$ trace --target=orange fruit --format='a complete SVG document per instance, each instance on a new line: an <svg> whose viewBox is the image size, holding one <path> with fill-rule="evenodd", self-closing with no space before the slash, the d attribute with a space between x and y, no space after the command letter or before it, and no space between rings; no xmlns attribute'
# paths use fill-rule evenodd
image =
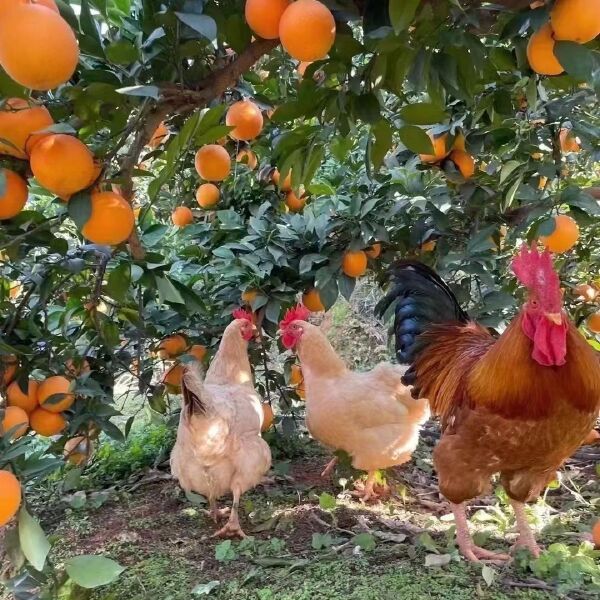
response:
<svg viewBox="0 0 600 600"><path fill-rule="evenodd" d="M22 391L18 382L14 381L7 387L7 401L9 406L13 406L21 408L27 413L32 412L38 405L37 395L38 381L29 378L28 386L28 390L27 394Z"/></svg>
<svg viewBox="0 0 600 600"><path fill-rule="evenodd" d="M211 183L206 183L199 186L196 193L196 198L198 203L200 207L207 209L212 207L217 204L220 198L220 193L219 188L215 185Z"/></svg>
<svg viewBox="0 0 600 600"><path fill-rule="evenodd" d="M599 549L600 547L600 520L597 520L592 529L592 538L596 548Z"/></svg>
<svg viewBox="0 0 600 600"><path fill-rule="evenodd" d="M436 136L431 132L427 132L432 142L434 150L434 155L426 154L421 154L419 155L422 162L427 163L437 163L447 157L450 151L446 149L447 133Z"/></svg>
<svg viewBox="0 0 600 600"><path fill-rule="evenodd" d="M251 30L258 36L264 39L277 39L279 36L279 23L284 12L290 4L290 0L246 0L245 9L245 15L246 21Z"/></svg>
<svg viewBox="0 0 600 600"><path fill-rule="evenodd" d="M13 380L16 373L18 367L18 363L17 359L15 355L0 355L0 371L2 379L2 384L7 385Z"/></svg>
<svg viewBox="0 0 600 600"><path fill-rule="evenodd" d="M95 170L93 156L85 144L73 136L62 134L55 134L44 138L37 142L31 152L30 160L31 170L41 186L58 195L69 195L77 192L88 186L93 177Z"/></svg>
<svg viewBox="0 0 600 600"><path fill-rule="evenodd" d="M14 517L18 510L21 502L21 486L18 480L13 473L5 470L0 470L0 527L4 526Z"/></svg>
<svg viewBox="0 0 600 600"><path fill-rule="evenodd" d="M4 179L5 185L3 186L4 191L0 196L0 220L10 219L19 214L26 204L28 196L28 190L26 182L16 173L8 169L0 169L0 178Z"/></svg>
<svg viewBox="0 0 600 600"><path fill-rule="evenodd" d="M587 322L587 326L591 332L596 334L600 333L600 311L588 316Z"/></svg>
<svg viewBox="0 0 600 600"><path fill-rule="evenodd" d="M48 437L59 434L66 426L66 420L63 414L51 412L40 407L32 412L29 417L31 429L37 433L45 437Z"/></svg>
<svg viewBox="0 0 600 600"><path fill-rule="evenodd" d="M188 346L188 342L185 336L178 333L163 338L158 344L157 349L158 354L161 359L173 358L185 352Z"/></svg>
<svg viewBox="0 0 600 600"><path fill-rule="evenodd" d="M453 144L453 149L457 150L466 151L466 140L465 135L461 132L459 131L456 135Z"/></svg>
<svg viewBox="0 0 600 600"><path fill-rule="evenodd" d="M86 463L89 459L93 450L93 445L90 439L84 436L76 436L67 441L63 449L63 456L68 462L76 466L80 466Z"/></svg>
<svg viewBox="0 0 600 600"><path fill-rule="evenodd" d="M313 287L305 291L302 296L302 303L306 308L312 312L321 312L326 310L323 304L319 293L317 289Z"/></svg>
<svg viewBox="0 0 600 600"><path fill-rule="evenodd" d="M0 64L11 78L24 87L36 90L50 90L67 82L75 72L79 59L79 49L75 35L68 23L58 14L45 7L31 4L17 4L3 12L0 22Z"/></svg>
<svg viewBox="0 0 600 600"><path fill-rule="evenodd" d="M169 136L169 131L164 122L161 122L153 134L148 144L149 147L154 150L161 144L166 141Z"/></svg>
<svg viewBox="0 0 600 600"><path fill-rule="evenodd" d="M450 153L449 157L455 164L464 178L467 179L471 178L475 172L475 162L473 156L466 151L455 149Z"/></svg>
<svg viewBox="0 0 600 600"><path fill-rule="evenodd" d="M559 215L554 217L555 225L555 230L549 235L540 237L541 243L550 251L556 253L562 253L568 251L577 243L579 236L579 228L574 219L567 215Z"/></svg>
<svg viewBox="0 0 600 600"><path fill-rule="evenodd" d="M360 250L355 251L348 251L344 254L342 264L342 270L347 276L356 278L364 275L367 269L367 256L364 251Z"/></svg>
<svg viewBox="0 0 600 600"><path fill-rule="evenodd" d="M436 240L431 240L422 244L420 248L422 253L431 252L435 250L437 244Z"/></svg>
<svg viewBox="0 0 600 600"><path fill-rule="evenodd" d="M117 245L128 239L134 227L135 217L132 209L128 202L120 195L110 191L92 193L91 197L92 209L90 217L81 230L82 235L94 244Z"/></svg>
<svg viewBox="0 0 600 600"><path fill-rule="evenodd" d="M297 386L303 383L304 380L302 371L301 366L297 364L293 364L291 367L290 374L289 384L293 386Z"/></svg>
<svg viewBox="0 0 600 600"><path fill-rule="evenodd" d="M231 160L227 151L221 146L217 144L211 144L204 146L197 151L195 158L195 167L200 177L208 181L222 181L229 175L231 168Z"/></svg>
<svg viewBox="0 0 600 600"><path fill-rule="evenodd" d="M253 102L249 100L243 100L235 103L229 107L226 116L226 125L235 127L229 132L229 136L237 140L251 140L257 137L263 129L263 118L262 113L258 106Z"/></svg>
<svg viewBox="0 0 600 600"><path fill-rule="evenodd" d="M274 419L274 415L273 410L270 404L266 403L262 403L263 415L263 421L261 429L261 432L265 432L269 430L273 423Z"/></svg>
<svg viewBox="0 0 600 600"><path fill-rule="evenodd" d="M71 391L71 381L65 377L61 376L51 376L39 384L37 391L37 399L40 406L47 411L53 413L60 413L70 408L74 402L75 396ZM56 396L56 398L51 397Z"/></svg>
<svg viewBox="0 0 600 600"><path fill-rule="evenodd" d="M315 61L325 58L333 45L336 33L336 26L334 18L330 10L323 4L317 0L297 0L288 7L283 14L279 23L279 36L284 49L295 59L299 61Z"/></svg>
<svg viewBox="0 0 600 600"><path fill-rule="evenodd" d="M5 101L0 109L0 153L25 159L28 153L26 149L28 140L33 133L47 128L54 123L52 117L46 108L35 104L21 98L10 98Z"/></svg>
<svg viewBox="0 0 600 600"><path fill-rule="evenodd" d="M236 156L236 161L247 165L249 169L254 170L258 164L258 160L255 153L252 150L244 149L239 152Z"/></svg>
<svg viewBox="0 0 600 600"><path fill-rule="evenodd" d="M559 134L559 138L561 150L564 153L578 153L581 149L576 137L571 129L565 128L561 128Z"/></svg>
<svg viewBox="0 0 600 600"><path fill-rule="evenodd" d="M530 38L527 48L527 55L529 63L533 71L543 75L560 75L564 70L554 53L555 41L550 23L546 23L537 31Z"/></svg>
<svg viewBox="0 0 600 600"><path fill-rule="evenodd" d="M577 298L581 298L586 301L593 302L596 297L599 293L596 288L588 284L579 284L573 288L573 295Z"/></svg>
<svg viewBox="0 0 600 600"><path fill-rule="evenodd" d="M368 258L375 259L381 254L381 243L377 242L370 246L369 248L365 249L365 254L366 254Z"/></svg>
<svg viewBox="0 0 600 600"><path fill-rule="evenodd" d="M192 211L188 207L180 206L175 209L172 213L171 217L173 224L177 227L183 228L193 222L193 215Z"/></svg>
<svg viewBox="0 0 600 600"><path fill-rule="evenodd" d="M27 431L29 424L29 418L27 412L18 406L7 406L5 409L4 416L2 422L2 434L5 435L12 429L18 427L11 435L11 439L16 439L24 435Z"/></svg>
<svg viewBox="0 0 600 600"><path fill-rule="evenodd" d="M207 350L205 346L200 344L195 344L188 350L188 354L193 356L199 361L203 361L207 354Z"/></svg>
<svg viewBox="0 0 600 600"><path fill-rule="evenodd" d="M294 192L289 190L286 195L285 203L289 210L294 213L298 213L302 211L306 203L306 197L302 196L298 197Z"/></svg>
<svg viewBox="0 0 600 600"><path fill-rule="evenodd" d="M162 379L162 383L172 388L177 389L181 387L183 374L183 364L176 364L165 372Z"/></svg>
<svg viewBox="0 0 600 600"><path fill-rule="evenodd" d="M588 42L600 35L600 0L556 0L550 14L551 26L553 30L555 39L560 40L571 41L583 44Z"/></svg>
<svg viewBox="0 0 600 600"><path fill-rule="evenodd" d="M312 63L312 61L301 61L298 65L296 69L297 72L300 77L304 77L306 70Z"/></svg>
<svg viewBox="0 0 600 600"><path fill-rule="evenodd" d="M244 291L241 295L241 299L243 303L250 305L252 304L258 295L258 290L252 289Z"/></svg>
<svg viewBox="0 0 600 600"><path fill-rule="evenodd" d="M8 6L19 4L30 4L43 6L59 14L59 10L54 0L2 0L0 3L0 14L5 11Z"/></svg>
<svg viewBox="0 0 600 600"><path fill-rule="evenodd" d="M280 184L280 172L276 168L271 176L274 184L282 190L280 191L287 192L291 191L291 182L292 174L291 169L288 173L284 181Z"/></svg>

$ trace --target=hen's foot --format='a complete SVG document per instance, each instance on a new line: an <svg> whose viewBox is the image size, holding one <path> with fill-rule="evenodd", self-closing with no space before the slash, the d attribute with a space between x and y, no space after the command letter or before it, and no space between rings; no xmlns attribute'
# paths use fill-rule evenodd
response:
<svg viewBox="0 0 600 600"><path fill-rule="evenodd" d="M533 556L535 558L539 558L542 551L535 540L536 539L528 539L529 536L519 536L516 542L511 549L511 553L513 554L520 549L523 548L527 549Z"/></svg>
<svg viewBox="0 0 600 600"><path fill-rule="evenodd" d="M472 543L470 544L464 544L460 546L460 553L468 560L472 562L487 562L495 564L502 564L511 558L508 554L500 553L496 553L477 546Z"/></svg>
<svg viewBox="0 0 600 600"><path fill-rule="evenodd" d="M326 466L322 472L321 475L322 478L326 478L330 476L332 473L337 463L337 457L334 457Z"/></svg>
<svg viewBox="0 0 600 600"><path fill-rule="evenodd" d="M352 496L358 498L363 504L370 503L380 502L384 497L389 496L390 491L388 486L376 485L371 481L367 480L366 484L358 483L356 484L357 489L350 492Z"/></svg>
<svg viewBox="0 0 600 600"><path fill-rule="evenodd" d="M243 539L247 537L243 530L241 528L238 519L233 519L235 520L230 519L226 524L226 525L214 533L212 537L225 538L232 538L239 537Z"/></svg>

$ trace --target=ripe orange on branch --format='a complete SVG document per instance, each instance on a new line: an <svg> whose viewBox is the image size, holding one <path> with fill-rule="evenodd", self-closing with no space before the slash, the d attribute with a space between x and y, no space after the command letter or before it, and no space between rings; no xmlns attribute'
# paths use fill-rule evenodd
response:
<svg viewBox="0 0 600 600"><path fill-rule="evenodd" d="M446 143L448 135L444 133L440 135L435 135L429 130L428 134L433 144L434 154L421 154L419 155L422 162L427 163L437 163L447 157L450 152L446 147Z"/></svg>
<svg viewBox="0 0 600 600"><path fill-rule="evenodd" d="M47 437L59 434L66 426L66 418L61 414L48 411L43 408L39 407L30 414L30 428L40 435Z"/></svg>
<svg viewBox="0 0 600 600"><path fill-rule="evenodd" d="M14 517L18 510L21 502L21 486L18 480L13 473L5 470L0 470L0 527L4 526Z"/></svg>
<svg viewBox="0 0 600 600"><path fill-rule="evenodd" d="M532 70L540 74L547 75L560 75L564 70L554 53L555 41L551 25L547 23L537 31L530 38L527 48L527 57Z"/></svg>
<svg viewBox="0 0 600 600"><path fill-rule="evenodd" d="M367 256L364 251L360 250L355 251L348 251L344 254L342 264L342 270L347 276L355 278L363 276L367 269Z"/></svg>
<svg viewBox="0 0 600 600"><path fill-rule="evenodd" d="M256 154L252 150L242 149L236 156L236 162L240 162L247 165L249 169L254 170L258 164L258 160Z"/></svg>
<svg viewBox="0 0 600 600"><path fill-rule="evenodd" d="M30 159L31 170L41 186L58 195L71 195L87 187L92 180L95 170L93 155L84 143L72 136L63 134L55 134L41 139L32 149Z"/></svg>
<svg viewBox="0 0 600 600"><path fill-rule="evenodd" d="M243 140L247 141L255 138L261 133L263 126L263 118L262 113L258 106L250 100L244 100L237 102L230 106L226 115L226 125L234 128L229 133L230 137L237 140Z"/></svg>
<svg viewBox="0 0 600 600"><path fill-rule="evenodd" d="M207 353L207 349L204 345L200 344L195 344L188 350L188 354L193 356L199 361L203 361Z"/></svg>
<svg viewBox="0 0 600 600"><path fill-rule="evenodd" d="M188 345L187 339L183 334L177 333L163 338L159 343L157 347L158 354L161 359L173 358L185 352Z"/></svg>
<svg viewBox="0 0 600 600"><path fill-rule="evenodd" d="M273 182L281 191L286 192L291 191L291 182L292 174L291 170L287 173L286 177L283 182L280 183L280 172L276 168L271 176Z"/></svg>
<svg viewBox="0 0 600 600"><path fill-rule="evenodd" d="M277 39L279 36L279 23L284 12L290 4L290 0L246 0L245 9L245 17L248 25L255 34L264 39Z"/></svg>
<svg viewBox="0 0 600 600"><path fill-rule="evenodd" d="M7 385L13 380L17 370L18 366L18 361L15 355L0 355L0 372L2 384Z"/></svg>
<svg viewBox="0 0 600 600"><path fill-rule="evenodd" d="M263 433L269 430L273 423L274 419L274 415L273 410L270 404L265 402L266 403L262 403L263 415L263 421L261 429Z"/></svg>
<svg viewBox="0 0 600 600"><path fill-rule="evenodd" d="M587 325L591 332L596 333L596 334L600 333L600 310L588 317L587 321Z"/></svg>
<svg viewBox="0 0 600 600"><path fill-rule="evenodd" d="M14 381L7 387L7 399L9 406L19 407L28 413L32 412L38 405L37 394L38 382L32 379L30 379L28 383L28 390L25 394L21 389L19 382Z"/></svg>
<svg viewBox="0 0 600 600"><path fill-rule="evenodd" d="M550 14L551 24L554 34L554 38L557 40L571 41L583 44L588 42L600 35L600 0L556 0Z"/></svg>
<svg viewBox="0 0 600 600"><path fill-rule="evenodd" d="M58 14L44 6L33 4L15 4L3 12L0 21L0 64L11 78L24 87L36 90L50 90L68 81L74 73L79 60L79 48L74 33L66 21Z"/></svg>
<svg viewBox="0 0 600 600"><path fill-rule="evenodd" d="M577 139L577 138L572 130L568 128L561 128L559 134L559 138L561 150L564 153L576 153L580 152L581 148Z"/></svg>
<svg viewBox="0 0 600 600"><path fill-rule="evenodd" d="M6 435L9 431L13 430L11 435L11 439L16 439L23 436L26 433L29 426L29 418L27 412L21 408L16 406L6 406L4 416L1 424L2 426L2 435Z"/></svg>
<svg viewBox="0 0 600 600"><path fill-rule="evenodd" d="M326 310L323 304L319 293L317 289L313 287L307 290L303 294L302 299L302 303L306 308L312 312L322 312Z"/></svg>
<svg viewBox="0 0 600 600"><path fill-rule="evenodd" d="M222 181L229 175L231 168L231 160L227 151L221 146L217 144L210 144L202 147L198 150L195 156L195 167L200 177L207 181Z"/></svg>
<svg viewBox="0 0 600 600"><path fill-rule="evenodd" d="M12 171L7 169L0 169L0 178L4 179L4 191L0 195L0 220L10 219L19 214L27 202L28 194L28 190L26 182L19 175Z"/></svg>
<svg viewBox="0 0 600 600"><path fill-rule="evenodd" d="M217 204L220 198L220 193L219 188L215 185L211 183L206 183L199 186L196 193L196 199L200 207L207 209L212 207Z"/></svg>
<svg viewBox="0 0 600 600"><path fill-rule="evenodd" d="M326 57L335 40L336 30L335 20L330 10L323 4L317 0L296 0L284 12L279 24L279 36L284 49L296 60L305 62L320 60Z"/></svg>
<svg viewBox="0 0 600 600"><path fill-rule="evenodd" d="M475 161L472 155L463 150L455 149L450 153L449 157L454 163L464 178L467 179L471 178L475 172Z"/></svg>
<svg viewBox="0 0 600 600"><path fill-rule="evenodd" d="M161 122L153 134L148 144L151 149L155 149L161 144L166 141L169 135L169 131L164 122Z"/></svg>
<svg viewBox="0 0 600 600"><path fill-rule="evenodd" d="M365 249L365 254L366 254L368 258L374 259L378 258L381 253L381 243L377 242L370 246L369 248Z"/></svg>
<svg viewBox="0 0 600 600"><path fill-rule="evenodd" d="M51 115L45 107L36 105L21 98L10 98L5 101L0 109L0 153L24 159L27 157L27 146L29 138L33 133L47 128L54 123Z"/></svg>
<svg viewBox="0 0 600 600"><path fill-rule="evenodd" d="M70 408L75 399L74 394L70 391L71 381L63 376L51 376L39 384L37 391L37 397L39 405L48 412L55 413L60 413Z"/></svg>
<svg viewBox="0 0 600 600"><path fill-rule="evenodd" d="M298 197L294 192L290 190L286 195L285 203L289 210L294 213L298 213L302 211L306 203L306 197L302 196Z"/></svg>
<svg viewBox="0 0 600 600"><path fill-rule="evenodd" d="M13 5L22 4L31 4L36 5L43 6L59 14L59 10L54 0L3 0L0 3L0 15L9 7Z"/></svg>
<svg viewBox="0 0 600 600"><path fill-rule="evenodd" d="M173 224L177 227L182 228L192 223L193 221L193 214L191 210L187 207L183 206L178 206L172 213L171 217Z"/></svg>
<svg viewBox="0 0 600 600"><path fill-rule="evenodd" d="M579 236L579 227L573 218L567 215L559 215L554 217L555 227L554 231L550 234L546 236L541 236L540 240L545 247L550 251L556 253L562 253L568 251L577 243Z"/></svg>
<svg viewBox="0 0 600 600"><path fill-rule="evenodd" d="M84 237L93 243L107 245L117 245L127 240L133 229L135 221L135 216L129 203L121 196L114 192L96 192L91 195L91 214L81 231Z"/></svg>

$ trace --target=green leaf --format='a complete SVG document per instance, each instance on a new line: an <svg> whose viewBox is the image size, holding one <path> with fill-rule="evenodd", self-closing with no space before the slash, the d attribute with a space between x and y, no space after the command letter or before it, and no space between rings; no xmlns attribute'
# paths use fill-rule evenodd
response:
<svg viewBox="0 0 600 600"><path fill-rule="evenodd" d="M111 271L108 277L106 291L114 300L125 302L131 281L131 272L130 265L126 263L123 263Z"/></svg>
<svg viewBox="0 0 600 600"><path fill-rule="evenodd" d="M389 0L389 14L390 20L396 34L401 32L408 28L415 16L420 0Z"/></svg>
<svg viewBox="0 0 600 600"><path fill-rule="evenodd" d="M371 130L374 140L370 148L370 160L375 170L377 170L382 166L385 156L392 146L393 140L392 128L389 122L385 119L381 119L372 126Z"/></svg>
<svg viewBox="0 0 600 600"><path fill-rule="evenodd" d="M403 107L399 112L399 116L407 123L415 125L428 125L442 122L448 117L447 113L440 107L434 104L422 102L408 105Z"/></svg>
<svg viewBox="0 0 600 600"><path fill-rule="evenodd" d="M67 208L69 215L75 223L78 229L81 230L90 218L92 210L91 196L89 191L82 191L84 192L79 192L71 197L68 203Z"/></svg>
<svg viewBox="0 0 600 600"><path fill-rule="evenodd" d="M139 57L138 50L134 44L126 40L120 40L108 46L105 51L107 58L114 64L126 66L136 61Z"/></svg>
<svg viewBox="0 0 600 600"><path fill-rule="evenodd" d="M380 119L380 111L381 107L377 97L373 92L368 94L363 94L354 98L354 103L353 103L356 116L364 122L369 123L374 123Z"/></svg>
<svg viewBox="0 0 600 600"><path fill-rule="evenodd" d="M321 509L326 510L334 510L337 504L336 499L334 496L324 491L319 497L319 505Z"/></svg>
<svg viewBox="0 0 600 600"><path fill-rule="evenodd" d="M78 585L86 589L90 589L109 584L116 580L125 568L113 560L103 556L91 555L84 555L68 559L65 564L65 568L70 578Z"/></svg>
<svg viewBox="0 0 600 600"><path fill-rule="evenodd" d="M591 80L594 65L594 58L591 50L584 45L569 41L557 41L554 47L554 53L568 74L574 77L586 80Z"/></svg>
<svg viewBox="0 0 600 600"><path fill-rule="evenodd" d="M180 12L174 12L180 21L195 31L201 34L205 38L210 41L214 41L217 36L217 26L215 20L211 17L206 15Z"/></svg>
<svg viewBox="0 0 600 600"><path fill-rule="evenodd" d="M50 550L50 545L43 530L36 519L31 516L27 511L25 507L20 509L18 521L19 539L22 552L31 565L38 571L42 571L48 554Z"/></svg>
<svg viewBox="0 0 600 600"><path fill-rule="evenodd" d="M0 169L0 197L4 196L6 192L6 173L5 169Z"/></svg>
<svg viewBox="0 0 600 600"><path fill-rule="evenodd" d="M432 141L424 130L414 125L405 125L398 130L398 133L403 144L411 151L420 154L433 154L434 151Z"/></svg>
<svg viewBox="0 0 600 600"><path fill-rule="evenodd" d="M186 303L169 278L161 276L156 276L155 279L158 293L161 303L167 303L184 304Z"/></svg>
<svg viewBox="0 0 600 600"><path fill-rule="evenodd" d="M360 547L364 552L369 552L375 549L376 545L376 541L374 536L370 533L363 532L359 534L354 537L352 541L355 545Z"/></svg>
<svg viewBox="0 0 600 600"><path fill-rule="evenodd" d="M555 231L556 227L556 222L554 218L548 218L539 224L537 230L537 234L541 236L549 236Z"/></svg>

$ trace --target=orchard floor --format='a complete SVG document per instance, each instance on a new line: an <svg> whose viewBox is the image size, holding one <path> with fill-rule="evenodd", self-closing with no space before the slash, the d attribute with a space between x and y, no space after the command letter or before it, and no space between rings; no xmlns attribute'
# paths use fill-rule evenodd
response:
<svg viewBox="0 0 600 600"><path fill-rule="evenodd" d="M276 463L274 479L244 497L241 522L251 540L227 542L210 537L216 527L203 512L198 498L186 499L164 469L150 470L114 487L100 508L90 508L89 501L80 509L69 495L39 513L45 528L58 540L52 552L58 565L62 557L79 553L104 553L128 567L115 584L93 592L93 600L181 600L199 597L218 599L299 600L474 599L534 599L557 598L557 590L567 598L597 598L600 590L599 560L573 556L600 514L600 485L595 467L600 463L600 447L583 449L565 468L561 485L532 508L531 516L544 547L559 543L563 556L551 552L544 561L531 565L529 558L521 554L512 564L500 566L470 565L458 557L454 545L453 524L446 504L437 494L430 461L432 445L438 431L430 425L414 458L407 466L387 475L393 496L378 504L364 506L343 492L339 471L332 480L321 479L320 472L328 458L310 443L300 457L288 463ZM512 515L500 494L476 500L471 510L471 522L478 541L489 548L506 551L515 538ZM87 500L95 495L88 489Z"/></svg>

